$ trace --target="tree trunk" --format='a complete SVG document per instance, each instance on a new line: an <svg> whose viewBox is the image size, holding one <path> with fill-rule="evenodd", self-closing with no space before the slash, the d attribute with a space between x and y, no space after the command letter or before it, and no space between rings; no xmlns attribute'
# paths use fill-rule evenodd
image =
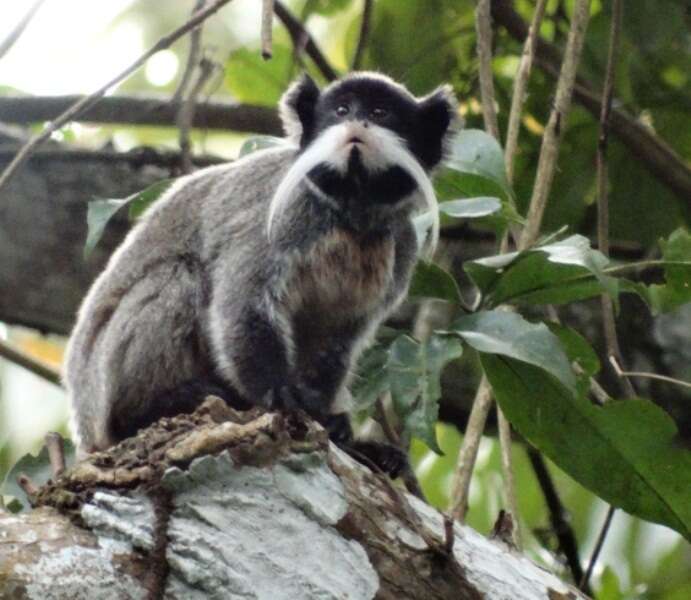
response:
<svg viewBox="0 0 691 600"><path fill-rule="evenodd" d="M230 409L219 399L210 397L196 413L165 419L107 452L92 455L40 489L32 499L35 509L17 516L0 512L0 598L136 598L351 599L491 599L582 598L580 593L498 541L488 540L468 527L455 524L452 552L448 553L443 515L358 463L329 443L324 430L309 420L254 410L243 414Z"/></svg>

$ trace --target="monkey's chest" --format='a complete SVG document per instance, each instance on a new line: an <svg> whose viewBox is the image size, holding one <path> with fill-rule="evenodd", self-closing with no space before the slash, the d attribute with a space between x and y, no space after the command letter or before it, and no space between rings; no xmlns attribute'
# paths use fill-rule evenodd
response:
<svg viewBox="0 0 691 600"><path fill-rule="evenodd" d="M390 236L363 239L343 230L335 230L319 240L308 252L295 262L286 282L284 301L291 315L313 318L315 323L325 321L337 322L343 320L366 320L384 304L393 280L394 258L394 242Z"/></svg>

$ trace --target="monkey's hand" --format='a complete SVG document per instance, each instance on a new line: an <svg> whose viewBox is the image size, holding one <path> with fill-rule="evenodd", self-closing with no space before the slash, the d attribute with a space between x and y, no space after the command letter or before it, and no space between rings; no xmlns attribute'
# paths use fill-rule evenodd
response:
<svg viewBox="0 0 691 600"><path fill-rule="evenodd" d="M404 451L393 445L380 442L354 439L349 420L345 412L340 414L330 415L324 424L332 441L347 453L363 464L373 463L376 468L386 473L392 478L396 478L411 469L407 455Z"/></svg>

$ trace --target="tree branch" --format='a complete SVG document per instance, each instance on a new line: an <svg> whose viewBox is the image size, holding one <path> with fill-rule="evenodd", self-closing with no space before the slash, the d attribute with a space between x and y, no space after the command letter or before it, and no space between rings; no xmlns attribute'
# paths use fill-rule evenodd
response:
<svg viewBox="0 0 691 600"><path fill-rule="evenodd" d="M0 340L0 357L14 363L57 386L62 387L60 373L51 367L35 359L28 354L19 350Z"/></svg>
<svg viewBox="0 0 691 600"><path fill-rule="evenodd" d="M0 191L6 185L12 175L26 160L34 149L49 138L51 134L72 120L82 112L97 103L105 94L108 90L140 68L151 56L168 47L177 40L195 28L207 18L216 12L231 0L217 0L213 4L197 13L183 25L160 39L148 50L123 71L94 92L73 105L45 128L41 133L35 136L26 144L22 147L13 160L5 169L0 178Z"/></svg>
<svg viewBox="0 0 691 600"><path fill-rule="evenodd" d="M492 32L490 14L490 0L479 0L475 13L475 22L477 41L477 52L479 63L479 75L483 116L485 130L498 140L500 139L495 103L492 68Z"/></svg>
<svg viewBox="0 0 691 600"><path fill-rule="evenodd" d="M532 467L541 489L549 512L552 529L558 540L558 549L565 557L574 581L578 585L583 577L583 571L580 561L577 542L573 530L570 525L568 515L560 499L553 481L541 453L537 450L528 446L526 450ZM584 592L590 595L591 591L587 585Z"/></svg>
<svg viewBox="0 0 691 600"><path fill-rule="evenodd" d="M275 0L274 9L276 15L286 28L291 38L296 49L300 49L304 47L305 51L326 80L332 81L338 78L338 74L329 63L317 45L312 37L302 24L279 0Z"/></svg>
<svg viewBox="0 0 691 600"><path fill-rule="evenodd" d="M356 49L352 59L351 68L352 72L360 68L369 36L370 30L373 5L373 0L364 0L362 15L362 19Z"/></svg>
<svg viewBox="0 0 691 600"><path fill-rule="evenodd" d="M103 98L95 105L85 110L72 120L81 122L176 127L176 116L181 106L181 102L171 102L170 97L147 97L115 95ZM196 106L193 126L204 129L259 133L270 135L281 135L281 125L276 110L270 107L216 101L200 103ZM10 96L0 96L0 121L7 123L26 124L53 120L75 103L83 101L85 96L77 95L55 96Z"/></svg>
<svg viewBox="0 0 691 600"><path fill-rule="evenodd" d="M528 34L525 41L519 66L514 82L512 99L508 124L505 148L505 160L508 182L513 183L514 161L517 148L521 117L528 83L534 58L537 38L544 13L547 0L538 0Z"/></svg>
<svg viewBox="0 0 691 600"><path fill-rule="evenodd" d="M691 169L673 149L643 124L621 109L613 107L610 118L610 129L630 152L642 162L642 166L680 198L685 203L691 195ZM492 0L492 17L505 28L512 37L522 42L528 36L528 26L513 8L511 0ZM561 61L561 53L555 46L539 38L537 39L536 62L550 77L558 78ZM574 100L578 102L597 118L601 108L601 98L589 83L578 77L573 92Z"/></svg>
<svg viewBox="0 0 691 600"><path fill-rule="evenodd" d="M45 0L36 0L33 4L14 28L0 44L0 59L2 59L18 40L34 16Z"/></svg>

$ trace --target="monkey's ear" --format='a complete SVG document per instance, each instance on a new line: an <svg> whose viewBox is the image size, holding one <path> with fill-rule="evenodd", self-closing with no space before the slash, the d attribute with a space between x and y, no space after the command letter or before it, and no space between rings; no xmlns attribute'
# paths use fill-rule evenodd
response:
<svg viewBox="0 0 691 600"><path fill-rule="evenodd" d="M320 95L320 90L310 76L305 73L291 85L281 98L279 112L286 136L302 146L306 145L311 139L314 133L315 119L315 107Z"/></svg>
<svg viewBox="0 0 691 600"><path fill-rule="evenodd" d="M460 120L458 116L458 104L450 85L444 85L419 101L416 134L413 151L423 163L427 169L433 169L442 159L453 135L460 127Z"/></svg>

